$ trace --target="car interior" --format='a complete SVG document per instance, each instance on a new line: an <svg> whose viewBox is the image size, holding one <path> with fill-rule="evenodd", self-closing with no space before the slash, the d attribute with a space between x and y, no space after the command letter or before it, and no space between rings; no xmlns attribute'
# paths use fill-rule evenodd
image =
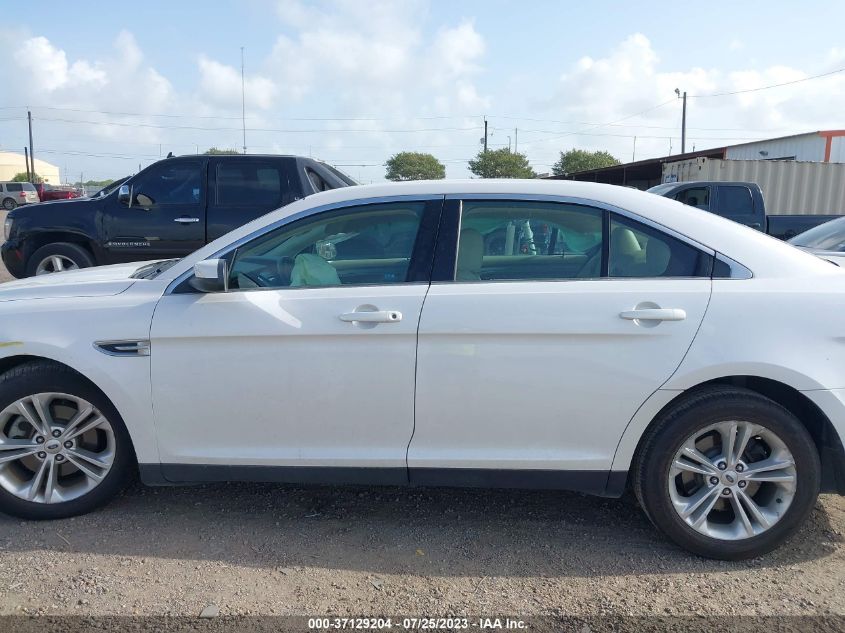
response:
<svg viewBox="0 0 845 633"><path fill-rule="evenodd" d="M401 207L397 206L370 211L359 211L316 221L312 220L276 230L240 248L235 252L231 268L229 287L244 289L395 283L406 279L422 212L422 205Z"/></svg>

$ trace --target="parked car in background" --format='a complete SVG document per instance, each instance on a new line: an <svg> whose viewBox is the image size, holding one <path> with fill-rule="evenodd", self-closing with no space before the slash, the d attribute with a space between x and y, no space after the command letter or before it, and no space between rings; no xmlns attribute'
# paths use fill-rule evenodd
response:
<svg viewBox="0 0 845 633"><path fill-rule="evenodd" d="M748 182L696 181L690 182L666 183L648 189L649 192L676 200L697 208L717 214L778 238L785 240L837 217L836 215L767 215L762 189L756 183Z"/></svg>
<svg viewBox="0 0 845 633"><path fill-rule="evenodd" d="M31 183L11 182L0 182L0 205L8 211L10 211L21 205L30 204L40 202L36 188Z"/></svg>
<svg viewBox="0 0 845 633"><path fill-rule="evenodd" d="M351 179L329 165L304 157L263 155L227 155L205 156L193 155L169 158L157 162L103 194L95 197L49 202L7 214L5 230L5 242L0 249L3 261L11 274L18 278L97 265L147 259L181 257L254 218L316 192L356 184Z"/></svg>
<svg viewBox="0 0 845 633"><path fill-rule="evenodd" d="M829 221L800 234L790 239L789 243L802 249L813 253L823 258L845 267L845 217Z"/></svg>
<svg viewBox="0 0 845 633"><path fill-rule="evenodd" d="M40 201L64 200L78 198L82 197L82 192L75 188L70 186L57 186L46 183L36 183L34 186L37 190Z"/></svg>
<svg viewBox="0 0 845 633"><path fill-rule="evenodd" d="M796 532L812 511L819 491L845 493L845 345L845 321L837 317L845 300L845 272L818 258L729 221L640 191L586 182L471 180L379 185L327 191L289 205L235 230L183 259L75 271L0 284L0 318L3 340L0 350L0 511L27 518L54 519L89 511L113 498L137 467L144 482L159 485L220 480L567 489L614 497L632 488L649 519L675 542L701 555L734 560L765 554ZM237 164L210 161L219 182ZM210 190L219 202L244 188ZM139 179L138 192L162 192ZM483 240L503 228L506 239Z"/></svg>

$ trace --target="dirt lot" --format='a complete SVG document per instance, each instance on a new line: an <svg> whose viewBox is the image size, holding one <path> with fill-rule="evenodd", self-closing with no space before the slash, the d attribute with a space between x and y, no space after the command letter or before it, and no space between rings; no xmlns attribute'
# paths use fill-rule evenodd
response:
<svg viewBox="0 0 845 633"><path fill-rule="evenodd" d="M162 614L196 616L207 606L216 605L221 616L239 614L417 614L561 614L578 615L757 614L776 615L845 614L845 498L823 496L807 526L786 547L763 559L740 563L711 562L684 553L660 538L630 499L608 500L563 493L494 491L351 488L297 488L269 485L232 484L187 488L145 488L137 484L105 509L90 515L58 522L28 523L0 515L0 614Z"/></svg>

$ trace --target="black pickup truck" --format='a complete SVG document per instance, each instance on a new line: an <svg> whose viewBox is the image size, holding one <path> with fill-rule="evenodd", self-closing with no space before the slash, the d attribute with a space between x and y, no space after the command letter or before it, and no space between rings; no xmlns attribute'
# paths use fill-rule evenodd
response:
<svg viewBox="0 0 845 633"><path fill-rule="evenodd" d="M764 232L783 240L789 239L800 233L840 216L834 215L767 215L762 191L757 184L748 182L699 181L691 182L666 183L647 189L652 193L677 200L689 205L714 213Z"/></svg>
<svg viewBox="0 0 845 633"><path fill-rule="evenodd" d="M0 248L3 261L10 273L18 278L63 270L130 261L173 258L184 256L242 224L293 201L317 192L356 184L352 179L327 164L304 157L269 155L197 155L166 158L153 164L102 196L27 205L8 213L4 228L5 243Z"/></svg>

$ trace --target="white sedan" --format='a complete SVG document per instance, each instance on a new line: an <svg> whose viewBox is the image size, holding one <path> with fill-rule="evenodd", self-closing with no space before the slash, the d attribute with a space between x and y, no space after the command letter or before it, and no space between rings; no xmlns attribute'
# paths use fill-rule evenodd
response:
<svg viewBox="0 0 845 633"><path fill-rule="evenodd" d="M675 542L701 555L730 559L760 555L779 545L805 521L819 492L845 493L845 320L845 272L837 266L733 222L651 194L588 182L514 181L442 181L345 188L316 195L264 216L178 261L120 265L42 276L0 285L0 510L24 518L59 518L88 511L111 499L135 470L147 484L236 480L307 483L552 488L616 497L632 487L650 520Z"/></svg>

